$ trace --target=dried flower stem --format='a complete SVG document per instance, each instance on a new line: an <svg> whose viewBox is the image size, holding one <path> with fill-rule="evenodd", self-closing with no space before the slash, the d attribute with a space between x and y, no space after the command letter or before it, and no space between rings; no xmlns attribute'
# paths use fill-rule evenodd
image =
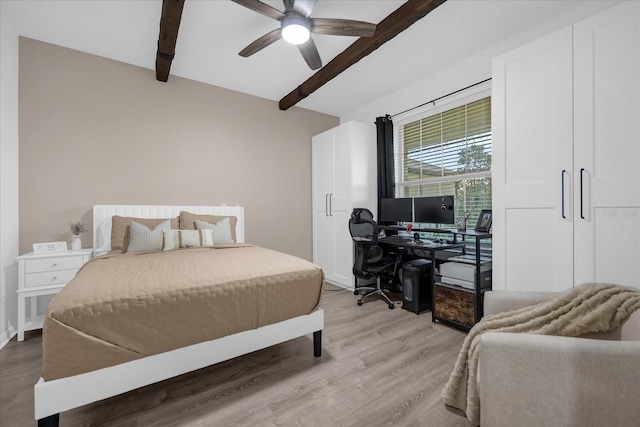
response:
<svg viewBox="0 0 640 427"><path fill-rule="evenodd" d="M78 222L76 223L69 223L70 229L72 234L74 235L78 235L82 233L83 232L87 231L85 224Z"/></svg>

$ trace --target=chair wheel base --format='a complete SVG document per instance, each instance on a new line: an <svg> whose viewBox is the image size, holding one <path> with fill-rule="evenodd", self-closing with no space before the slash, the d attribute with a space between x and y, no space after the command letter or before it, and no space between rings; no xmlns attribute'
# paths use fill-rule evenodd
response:
<svg viewBox="0 0 640 427"><path fill-rule="evenodd" d="M363 305L363 301L362 300L358 300L357 303L358 306L362 306Z"/></svg>

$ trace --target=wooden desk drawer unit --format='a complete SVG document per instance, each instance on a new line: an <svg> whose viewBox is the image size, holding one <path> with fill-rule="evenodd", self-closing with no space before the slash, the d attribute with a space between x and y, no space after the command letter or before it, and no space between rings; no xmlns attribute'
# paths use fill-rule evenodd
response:
<svg viewBox="0 0 640 427"><path fill-rule="evenodd" d="M18 294L18 341L22 341L26 330L42 328L42 316L36 316L37 302L36 297L46 295L55 295L74 277L77 272L92 256L92 249L82 249L80 250L36 255L31 253L17 257L19 273ZM30 319L26 318L26 299L30 299Z"/></svg>
<svg viewBox="0 0 640 427"><path fill-rule="evenodd" d="M454 289L447 287L436 285L435 300L435 312L437 315L470 327L474 326L474 302L475 296L471 293Z"/></svg>

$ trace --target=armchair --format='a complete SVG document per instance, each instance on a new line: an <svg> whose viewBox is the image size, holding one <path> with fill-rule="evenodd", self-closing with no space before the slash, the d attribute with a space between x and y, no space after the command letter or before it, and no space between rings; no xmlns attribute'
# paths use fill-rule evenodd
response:
<svg viewBox="0 0 640 427"><path fill-rule="evenodd" d="M392 276L396 267L396 261L385 256L383 250L378 244L378 230L377 223L372 220L373 216L369 210L361 208L357 208L353 210L349 223L349 228L351 236L355 246L355 255L353 269L354 276L361 279L367 279L376 278L376 287L358 287L354 290L354 294L359 296L357 303L359 305L363 305L363 299L372 295L379 295L383 297L388 304L389 310L395 307L394 301L385 293L381 286L381 277L391 273Z"/></svg>
<svg viewBox="0 0 640 427"><path fill-rule="evenodd" d="M624 426L637 425L640 420L640 405L637 400L640 395L640 310L636 310L618 329L608 333L584 335L578 338L543 335L487 332L481 336L477 380L480 403L480 422L483 427L523 425L530 426ZM556 293L499 291L489 291L484 294L484 315L512 310L545 301L553 297Z"/></svg>

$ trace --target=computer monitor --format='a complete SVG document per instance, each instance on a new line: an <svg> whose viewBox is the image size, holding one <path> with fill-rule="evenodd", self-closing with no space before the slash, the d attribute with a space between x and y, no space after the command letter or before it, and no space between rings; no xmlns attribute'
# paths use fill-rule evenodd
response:
<svg viewBox="0 0 640 427"><path fill-rule="evenodd" d="M381 198L380 213L380 221L384 223L409 222L413 221L413 198Z"/></svg>
<svg viewBox="0 0 640 427"><path fill-rule="evenodd" d="M454 205L454 196L450 195L443 195L445 196L422 197L414 198L414 221L418 223L451 224L455 224Z"/></svg>

